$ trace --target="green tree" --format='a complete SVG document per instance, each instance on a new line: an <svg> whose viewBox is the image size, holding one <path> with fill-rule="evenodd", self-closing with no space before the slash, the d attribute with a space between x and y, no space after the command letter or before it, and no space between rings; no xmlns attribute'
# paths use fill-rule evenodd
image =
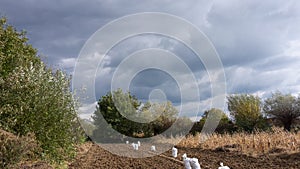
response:
<svg viewBox="0 0 300 169"><path fill-rule="evenodd" d="M280 92L275 92L277 93L273 93L271 97L265 100L263 109L266 114L276 119L281 122L285 129L289 131L291 130L291 127L297 118L300 117L300 96L296 97L291 95L292 94L283 94Z"/></svg>
<svg viewBox="0 0 300 169"><path fill-rule="evenodd" d="M138 132L142 130L142 126L141 123L135 122L127 118L134 118L137 114L137 108L140 104L136 97L131 95L129 92L125 93L120 89L112 92L114 93L108 92L107 95L103 96L99 99L97 108L92 117L94 121L96 128L93 133L93 138L96 140L103 140L104 137L106 137L110 140L115 138L112 138L109 127L104 128L106 125L106 121L111 127L111 128L127 136L133 136L133 132ZM125 117L121 114L129 115ZM120 111L124 111L122 113Z"/></svg>
<svg viewBox="0 0 300 169"><path fill-rule="evenodd" d="M251 132L255 129L264 128L265 120L262 115L261 110L261 102L259 97L248 94L240 94L236 95L232 95L227 97L228 101L228 111L229 109L231 115L234 117L236 125L240 128L246 131Z"/></svg>
<svg viewBox="0 0 300 169"><path fill-rule="evenodd" d="M13 27L6 24L5 17L0 20L0 128L4 129L17 135L25 135L30 132L35 134L37 141L43 150L42 155L53 160L63 160L73 155L74 149L74 143L78 136L79 127L75 110L76 104L70 91L70 79L61 70L54 71L46 67L42 62L38 56L35 49L29 44L24 32L19 33Z"/></svg>
<svg viewBox="0 0 300 169"><path fill-rule="evenodd" d="M235 131L235 127L231 120L228 117L222 110L214 108L207 110L203 113L202 117L199 122L195 123L191 131L192 134L196 134L197 132L201 132L206 121L208 116L212 116L212 119L220 119L219 123L215 131L215 132L219 133L223 133L227 132L231 133Z"/></svg>
<svg viewBox="0 0 300 169"><path fill-rule="evenodd" d="M178 112L171 102L161 103L145 103L143 107L139 108L141 104L136 97L132 96L129 92L125 93L120 89L115 91L107 93L106 95L101 97L98 102L97 108L92 117L94 121L96 128L93 132L93 138L97 141L117 141L121 139L121 135L116 134L112 134L114 129L121 134L132 137L149 137L163 132L166 130L175 122ZM181 123L186 122L183 118ZM134 121L131 119L137 119L138 121ZM107 137L107 140L103 139ZM142 134L139 136L137 134Z"/></svg>
<svg viewBox="0 0 300 169"><path fill-rule="evenodd" d="M178 110L174 107L170 101L168 101L164 103L154 103L152 104L150 109L152 109L151 112L153 112L157 118L153 121L150 124L153 130L153 135L155 135L160 134L168 129L176 120L176 118L178 114ZM177 133L166 133L166 135L170 135L175 134ZM171 130L170 132L172 132Z"/></svg>
<svg viewBox="0 0 300 169"><path fill-rule="evenodd" d="M0 18L0 81L4 81L7 76L17 67L26 67L31 66L29 65L35 66L35 64L40 64L40 58L35 56L37 56L37 50L33 48L29 43L28 45L28 40L25 35L26 35L26 31L18 32L17 32L13 26L7 24L6 22L6 18Z"/></svg>

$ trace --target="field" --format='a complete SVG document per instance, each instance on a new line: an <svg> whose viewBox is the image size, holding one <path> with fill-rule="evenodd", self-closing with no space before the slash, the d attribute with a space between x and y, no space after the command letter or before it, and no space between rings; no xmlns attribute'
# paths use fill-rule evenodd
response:
<svg viewBox="0 0 300 169"><path fill-rule="evenodd" d="M154 168L158 169L161 168L168 169L179 168L183 168L183 164L181 162L181 157L183 153L187 153L191 157L195 157L199 159L202 168L218 168L218 162L221 161L232 168L249 168L286 168L295 169L300 167L300 153L293 153L289 154L285 153L278 155L263 155L255 157L247 156L235 151L210 150L206 150L198 148L178 148L179 152L177 160L173 160L171 156L170 150L162 155L146 158L138 159L116 156L96 145L91 143L87 143L82 146L88 149L81 149L82 152L78 155L76 160L69 165L69 168L75 169L80 168L91 168L89 169L98 168L110 168L114 169L123 168L127 169L132 168ZM127 150L131 150L129 146Z"/></svg>
<svg viewBox="0 0 300 169"><path fill-rule="evenodd" d="M171 149L161 154L149 151L152 144L156 145L157 152L166 147L171 147L175 142L180 141L178 137L167 138L163 137L154 143L148 143L142 142L138 151L135 151L130 144L121 143L117 144L107 144L100 146L91 142L86 142L77 146L77 153L76 158L61 165L50 165L45 162L30 159L21 162L15 167L8 168L39 169L65 168L78 169L91 169L95 168L108 169L134 168L139 169L147 168L154 169L169 169L184 168L182 160L182 156L185 152L188 157L194 157L199 159L202 169L218 168L220 161L232 169L236 168L241 169L245 168L249 169L254 168L296 169L300 168L300 133L285 132L282 129L274 128L272 132L257 132L256 134L238 133L232 135L228 134L219 135L214 133L208 140L201 142L201 135L189 136L184 139L176 146L178 149L178 157L174 159L171 155ZM8 140L19 140L14 135L3 131L1 136L8 135ZM115 155L104 149L117 150L124 156ZM153 156L145 158L130 158L129 156L133 157L140 156L138 157Z"/></svg>
<svg viewBox="0 0 300 169"><path fill-rule="evenodd" d="M152 157L138 159L118 156L110 153L94 143L86 143L78 147L78 154L75 160L69 164L69 168L75 169L76 168L127 168L162 168L166 169L183 168L182 158L182 154L186 152L189 157L195 157L199 159L202 168L217 168L220 161L232 168L245 168L249 169L254 168L283 168L296 169L300 168L300 134L293 134L277 129L272 134L263 132L255 134L248 134L242 133L231 135L213 135L210 139L203 143L199 143L199 139L200 135L192 136L185 138L178 146L178 157L176 158L171 157L171 151ZM116 145L107 145L105 146L117 147L123 152L129 153L148 153L150 145L145 144L141 146L141 150L135 152L130 145L122 144ZM163 140L161 141L169 142L177 138L172 138Z"/></svg>

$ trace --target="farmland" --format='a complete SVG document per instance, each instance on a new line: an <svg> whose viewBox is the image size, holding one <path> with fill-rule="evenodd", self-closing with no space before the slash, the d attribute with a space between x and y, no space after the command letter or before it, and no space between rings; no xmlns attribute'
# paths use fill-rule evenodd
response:
<svg viewBox="0 0 300 169"><path fill-rule="evenodd" d="M181 163L183 153L187 153L188 157L195 157L199 159L202 168L217 168L220 161L232 168L300 168L300 134L286 132L280 129L276 128L272 134L264 132L253 134L239 133L231 135L219 135L215 134L202 144L199 143L199 135L194 136L190 136L183 140L178 145L178 157L174 159L171 155L171 150L157 156L137 159L117 156L105 150L96 144L89 142L82 145L78 148L79 153L76 159L68 166L72 168L153 168L179 168L183 168L183 164ZM140 152L135 152L130 145L122 144L118 144L117 146L120 150L129 153L135 153L148 152L150 145L142 145ZM166 142L171 142L176 140L176 138L162 140ZM111 147L117 147L115 145Z"/></svg>
<svg viewBox="0 0 300 169"><path fill-rule="evenodd" d="M104 144L100 146L90 141L77 145L76 151L77 151L75 159L71 159L60 165L51 164L48 162L39 160L34 158L23 160L9 168L31 168L36 169L69 168L73 169L82 168L133 168L163 168L168 169L179 168L183 168L182 155L185 153L190 157L198 158L202 168L218 168L220 161L231 168L288 168L295 169L300 167L300 133L285 131L279 128L273 128L273 132L258 132L254 134L249 134L241 132L232 134L214 134L207 140L200 143L201 134L190 135L185 138L176 146L178 149L178 155L176 158L172 157L171 149L161 154L157 153L163 148L172 146L174 143L179 141L177 137L163 138L163 137L155 142L149 143L141 142L141 145L137 151L133 150L132 145L124 143ZM2 135L8 135L9 140L17 140L21 139L29 140L25 138L19 138L7 132L3 131ZM106 150L112 150L117 149L123 156L116 155ZM153 143L156 147L156 152L150 152L150 148ZM145 156L152 156L144 158L130 158L130 157Z"/></svg>
<svg viewBox="0 0 300 169"><path fill-rule="evenodd" d="M79 153L75 160L69 164L69 168L150 168L163 168L167 169L172 168L183 168L183 164L181 162L183 153L187 153L188 157L194 157L198 158L202 168L217 168L220 161L232 168L300 168L300 154L299 150L300 134L291 134L287 137L294 137L296 142L298 143L290 144L283 138L278 135L289 134L282 131L279 131L272 136L279 138L274 140L270 141L273 147L268 150L265 147L265 152L261 152L259 144L250 147L251 143L243 145L241 144L230 144L233 143L239 142L239 137L235 134L230 141L225 141L229 137L225 135L224 137L218 136L219 142L216 142L217 135L208 140L202 144L196 143L195 141L198 137L189 137L181 142L178 146L178 158L172 158L170 150L160 155L151 157L138 159L118 156L111 153L105 150L96 144L89 142L82 145L78 148ZM130 153L135 153L131 146L125 144L118 144L117 147L122 151ZM143 149L138 151L142 151L146 152L151 145L142 145ZM256 135L257 140L262 139L266 133L261 133ZM253 137L253 135L249 135L244 138ZM248 147L248 149L244 149L241 147ZM278 145L274 144L278 141ZM228 146L224 144L228 142Z"/></svg>

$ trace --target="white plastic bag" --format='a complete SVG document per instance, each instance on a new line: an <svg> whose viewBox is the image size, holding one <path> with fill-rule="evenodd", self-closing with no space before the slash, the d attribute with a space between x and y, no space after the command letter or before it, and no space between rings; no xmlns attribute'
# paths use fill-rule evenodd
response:
<svg viewBox="0 0 300 169"><path fill-rule="evenodd" d="M190 161L191 159L187 157L183 160L184 162L185 169L192 169L190 163Z"/></svg>
<svg viewBox="0 0 300 169"><path fill-rule="evenodd" d="M173 147L172 150L172 155L175 159L177 156L178 151L177 148Z"/></svg>
<svg viewBox="0 0 300 169"><path fill-rule="evenodd" d="M156 149L154 145L152 145L150 150L152 151L156 151Z"/></svg>
<svg viewBox="0 0 300 169"><path fill-rule="evenodd" d="M187 154L185 152L182 156L183 160L187 158Z"/></svg>
<svg viewBox="0 0 300 169"><path fill-rule="evenodd" d="M141 145L140 141L137 142L138 146L142 146Z"/></svg>
<svg viewBox="0 0 300 169"><path fill-rule="evenodd" d="M201 169L199 162L197 158L192 158L191 160L190 158L190 163L193 169Z"/></svg>
<svg viewBox="0 0 300 169"><path fill-rule="evenodd" d="M138 150L139 146L138 144L135 144L135 150Z"/></svg>
<svg viewBox="0 0 300 169"><path fill-rule="evenodd" d="M139 148L138 144L133 143L131 144L134 150L138 150L138 146Z"/></svg>
<svg viewBox="0 0 300 169"><path fill-rule="evenodd" d="M231 169L227 166L224 166L222 162L220 163L220 167L217 168L219 169Z"/></svg>

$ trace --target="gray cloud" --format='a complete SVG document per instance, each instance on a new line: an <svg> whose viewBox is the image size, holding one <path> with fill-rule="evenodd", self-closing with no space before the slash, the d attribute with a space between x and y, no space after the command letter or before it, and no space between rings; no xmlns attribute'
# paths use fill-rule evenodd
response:
<svg viewBox="0 0 300 169"><path fill-rule="evenodd" d="M271 91L280 90L284 92L299 93L300 89L300 73L298 68L300 63L300 2L295 0L269 0L262 2L255 0L244 1L232 0L227 1L217 0L209 2L203 0L185 1L158 0L152 1L93 0L89 1L77 0L47 0L43 1L31 0L16 1L2 0L0 4L0 14L8 17L9 23L15 25L18 30L26 29L31 43L39 50L40 54L47 56L45 60L49 65L61 67L72 74L76 58L85 42L94 32L107 23L122 16L139 12L164 12L181 17L189 21L205 33L215 46L223 63L227 80L227 88L229 93L236 93L240 92L255 93L266 97ZM98 71L96 75L92 75L87 72L81 73L96 77L97 98L106 93L110 90L110 84L113 72L124 57L138 50L150 48L158 48L167 50L179 56L194 73L199 83L200 94L204 104L202 108L207 108L206 104L211 95L209 78L202 63L192 51L176 40L155 35L144 35L130 38L117 45L108 53L103 67ZM135 95L142 99L147 99L150 91L156 88L164 90L169 99L176 105L180 102L179 89L174 80L162 74L152 71L140 73L132 82L131 89ZM186 87L184 92L194 92ZM184 106L195 104L187 101ZM179 75L184 78L184 74ZM187 87L189 82L185 82Z"/></svg>

